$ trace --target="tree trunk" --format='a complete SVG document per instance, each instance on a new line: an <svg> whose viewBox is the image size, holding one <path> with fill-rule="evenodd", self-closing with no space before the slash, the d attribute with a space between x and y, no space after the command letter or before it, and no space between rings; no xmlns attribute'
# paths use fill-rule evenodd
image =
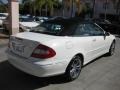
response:
<svg viewBox="0 0 120 90"><path fill-rule="evenodd" d="M50 12L50 16L53 16L54 8L52 5Z"/></svg>
<svg viewBox="0 0 120 90"><path fill-rule="evenodd" d="M105 11L104 15L105 13L105 18L104 18L106 21L107 17L107 7L108 3L107 5L108 1L109 0L106 0L105 3Z"/></svg>
<svg viewBox="0 0 120 90"><path fill-rule="evenodd" d="M42 9L40 7L39 14L40 12L40 17L41 15Z"/></svg>
<svg viewBox="0 0 120 90"><path fill-rule="evenodd" d="M74 4L74 0L72 0L71 3L71 17L73 17L73 12Z"/></svg>
<svg viewBox="0 0 120 90"><path fill-rule="evenodd" d="M118 16L120 12L120 0L117 2L117 5L116 12Z"/></svg>
<svg viewBox="0 0 120 90"><path fill-rule="evenodd" d="M30 11L29 12L32 16L32 9L29 7Z"/></svg>
<svg viewBox="0 0 120 90"><path fill-rule="evenodd" d="M37 8L33 7L34 12L34 16L36 16L36 9Z"/></svg>
<svg viewBox="0 0 120 90"><path fill-rule="evenodd" d="M96 0L93 0L93 4L92 13L91 17L92 15L92 18L94 18L95 10Z"/></svg>
<svg viewBox="0 0 120 90"><path fill-rule="evenodd" d="M80 15L83 9L83 7L80 1L81 0L79 0L76 2L77 9L77 13L76 13L78 17Z"/></svg>
<svg viewBox="0 0 120 90"><path fill-rule="evenodd" d="M65 5L64 0L62 0L62 15L64 18L65 9Z"/></svg>
<svg viewBox="0 0 120 90"><path fill-rule="evenodd" d="M46 4L46 15L47 17L48 10L48 6Z"/></svg>

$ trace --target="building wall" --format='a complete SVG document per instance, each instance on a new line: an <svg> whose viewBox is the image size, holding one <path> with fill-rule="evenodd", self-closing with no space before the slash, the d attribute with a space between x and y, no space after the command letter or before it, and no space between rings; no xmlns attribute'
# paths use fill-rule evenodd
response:
<svg viewBox="0 0 120 90"><path fill-rule="evenodd" d="M100 14L104 14L105 12L106 11L106 14L115 15L116 15L116 10L115 10L113 2L111 0L107 0L107 8L105 11L105 8L106 0L95 0L95 5L94 12L94 17L96 17L96 18L100 16ZM94 0L84 0L85 2L90 3L91 7L93 7L93 2Z"/></svg>
<svg viewBox="0 0 120 90"><path fill-rule="evenodd" d="M97 18L100 14L104 14L106 11L106 14L108 14L115 15L116 13L115 8L114 10L114 6L112 2L113 1L108 0L106 8L106 9L105 11L105 7L106 1L104 0L96 0L95 10L95 14Z"/></svg>
<svg viewBox="0 0 120 90"><path fill-rule="evenodd" d="M111 0L107 0L107 7L106 11L105 9L106 0L95 0L94 14L94 17L97 18L101 15L99 14L104 14L106 12L106 14L115 15L116 15L116 10L115 10L113 2ZM69 2L70 6L71 5L71 1L73 0L64 0L64 13L62 9L61 9L57 11L56 10L57 14L55 14L60 16L63 15L63 12L65 17L70 17L71 15L71 6L68 7L67 3ZM93 2L94 0L80 0L81 2L89 4L89 5L91 8L92 10L93 6ZM74 6L73 15L71 16L75 16L75 13L77 9L76 8L75 3Z"/></svg>

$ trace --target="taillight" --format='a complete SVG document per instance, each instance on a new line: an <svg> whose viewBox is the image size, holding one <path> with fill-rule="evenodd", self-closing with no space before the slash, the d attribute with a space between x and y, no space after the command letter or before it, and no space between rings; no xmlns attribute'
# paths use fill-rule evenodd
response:
<svg viewBox="0 0 120 90"><path fill-rule="evenodd" d="M56 54L56 52L51 48L47 46L39 44L41 45L37 46L37 47L33 52L31 56L31 57L45 59L50 58L55 56Z"/></svg>

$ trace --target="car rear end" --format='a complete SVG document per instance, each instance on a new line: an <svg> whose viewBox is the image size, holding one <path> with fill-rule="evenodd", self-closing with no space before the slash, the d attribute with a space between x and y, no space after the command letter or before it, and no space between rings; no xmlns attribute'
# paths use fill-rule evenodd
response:
<svg viewBox="0 0 120 90"><path fill-rule="evenodd" d="M29 74L31 74L35 76L41 77L52 76L58 74L64 73L67 65L66 63L58 63L56 59L57 50L53 44L49 44L49 45L44 42L45 41L49 42L50 41L56 39L56 37L55 36L51 36L47 35L34 33L30 32L24 32L10 37L10 41L8 47L7 53L9 60L10 63L17 68ZM34 38L31 38L32 37Z"/></svg>

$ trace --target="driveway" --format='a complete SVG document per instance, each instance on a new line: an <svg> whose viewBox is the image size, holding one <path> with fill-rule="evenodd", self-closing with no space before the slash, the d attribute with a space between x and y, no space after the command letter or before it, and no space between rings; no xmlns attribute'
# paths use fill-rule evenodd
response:
<svg viewBox="0 0 120 90"><path fill-rule="evenodd" d="M117 37L117 42L115 55L110 57L104 56L101 57L95 60L84 67L79 78L76 80L72 82L68 82L64 79L62 75L60 76L45 78L40 78L29 75L22 72L18 70L8 63L7 58L5 52L7 45L7 44L0 44L0 90L120 90L120 39L118 38ZM8 42L7 40L3 40L3 42ZM1 39L0 42L1 43Z"/></svg>

